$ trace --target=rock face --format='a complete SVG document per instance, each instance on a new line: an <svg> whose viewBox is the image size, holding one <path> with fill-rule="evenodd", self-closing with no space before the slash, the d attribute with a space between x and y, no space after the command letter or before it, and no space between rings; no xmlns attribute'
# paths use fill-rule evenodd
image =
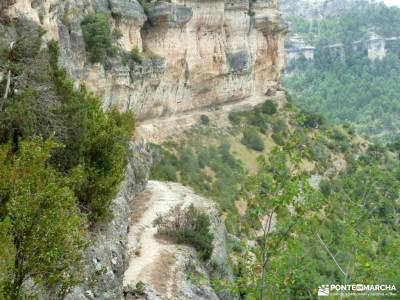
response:
<svg viewBox="0 0 400 300"><path fill-rule="evenodd" d="M281 74L284 64L283 40L286 28L277 9L277 0L188 0L158 1L147 6L146 13L137 0L7 0L7 5L2 14L11 20L15 18L27 18L39 24L47 31L46 38L59 40L61 48L60 62L77 81L81 80L93 91L103 98L104 108L114 105L122 109L133 109L139 117L143 119L234 101L244 100L256 96L264 95L266 91L278 88ZM136 47L143 54L143 63L125 64L117 57L107 66L90 64L86 58L85 47L80 24L84 16L92 10L103 11L108 15L111 25L120 30L122 36L118 41L119 49L129 51Z"/></svg>
<svg viewBox="0 0 400 300"><path fill-rule="evenodd" d="M146 146L142 143L130 144L133 155L130 157L126 172L126 179L121 185L120 191L113 203L113 220L100 224L92 231L90 239L93 243L86 252L86 258L85 271L86 279L85 283L76 287L67 295L65 299L72 300L104 299L122 299L123 295L123 277L126 267L127 237L130 221L130 217L132 212L135 208L133 204L133 199L135 195L143 190L147 182L151 160L151 156Z"/></svg>

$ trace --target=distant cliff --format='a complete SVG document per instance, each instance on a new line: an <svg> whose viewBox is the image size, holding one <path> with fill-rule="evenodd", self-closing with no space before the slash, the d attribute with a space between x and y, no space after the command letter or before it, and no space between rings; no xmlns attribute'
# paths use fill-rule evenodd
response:
<svg viewBox="0 0 400 300"><path fill-rule="evenodd" d="M245 99L255 95L261 95L278 88L281 74L284 67L284 34L287 29L278 12L276 0L197 0L159 1L146 4L146 12L137 0L35 0L13 0L4 4L2 17L11 20L21 18L28 19L40 25L47 31L45 38L58 40L61 47L61 63L75 79L83 81L90 90L101 96L105 107L115 105L122 109L133 109L140 118L147 118ZM117 56L109 65L91 64L87 58L81 26L82 19L91 11L100 11L105 13L113 27L119 29L121 36L117 42L119 48L127 52L137 48L143 59L142 63L124 64Z"/></svg>

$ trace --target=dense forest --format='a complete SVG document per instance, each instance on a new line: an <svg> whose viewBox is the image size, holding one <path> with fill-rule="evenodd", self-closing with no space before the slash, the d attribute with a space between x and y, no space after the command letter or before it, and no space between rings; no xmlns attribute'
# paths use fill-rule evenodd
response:
<svg viewBox="0 0 400 300"><path fill-rule="evenodd" d="M329 120L338 124L347 122L353 124L358 132L385 143L397 141L400 136L399 126L400 102L399 98L400 90L399 82L400 60L398 42L391 42L387 44L387 53L384 59L371 62L365 53L354 52L352 46L347 43L367 38L373 32L385 37L400 36L400 9L395 7L388 8L382 4L366 4L363 6L357 7L341 17L323 20L319 24L319 31L307 31L308 21L296 19L292 24L292 34L297 34L317 47L314 61L310 61L300 58L289 67L289 73L285 79L285 85L292 94L295 102L303 106L310 111L322 113ZM321 46L333 43L344 42L345 58L335 55Z"/></svg>
<svg viewBox="0 0 400 300"><path fill-rule="evenodd" d="M306 42L316 46L328 45L332 44L341 43L347 44L356 41L370 38L371 32L385 37L400 36L400 8L392 6L388 7L384 4L380 2L379 3L366 1L355 2L353 7L341 16L333 16L325 18L318 18L311 20L304 19L297 16L288 15L286 19L290 24L290 31L288 35L288 39L296 35L301 36Z"/></svg>

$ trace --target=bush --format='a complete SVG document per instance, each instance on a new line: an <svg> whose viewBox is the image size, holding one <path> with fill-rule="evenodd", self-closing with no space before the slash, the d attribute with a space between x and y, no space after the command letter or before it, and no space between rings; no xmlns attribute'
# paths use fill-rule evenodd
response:
<svg viewBox="0 0 400 300"><path fill-rule="evenodd" d="M77 193L82 204L83 204L90 210L90 220L96 221L110 216L110 207L112 200L117 195L118 184L123 180L125 167L129 149L129 141L134 128L133 115L129 112L122 114L115 110L104 113L97 98L93 98L89 105L88 122L88 127L86 133L86 141L84 141L84 147L81 160L85 176L82 186L77 189Z"/></svg>
<svg viewBox="0 0 400 300"><path fill-rule="evenodd" d="M91 13L85 17L81 24L83 35L85 42L86 50L89 56L90 61L93 63L99 62L104 64L106 62L106 58L114 56L116 51L115 47L113 45L113 37L108 20L107 16L103 13L96 12L98 13Z"/></svg>
<svg viewBox="0 0 400 300"><path fill-rule="evenodd" d="M303 123L302 125L308 128L317 128L324 124L324 118L320 115L316 113L304 112L302 112L304 116Z"/></svg>
<svg viewBox="0 0 400 300"><path fill-rule="evenodd" d="M261 108L263 113L265 114L272 115L276 113L277 112L277 108L275 104L270 100L268 100L263 103Z"/></svg>
<svg viewBox="0 0 400 300"><path fill-rule="evenodd" d="M282 146L285 144L285 140L283 136L281 135L283 134L277 133L273 133L271 136L273 140L277 145Z"/></svg>
<svg viewBox="0 0 400 300"><path fill-rule="evenodd" d="M274 133L286 134L288 127L285 121L281 120L279 120L273 124L273 129Z"/></svg>
<svg viewBox="0 0 400 300"><path fill-rule="evenodd" d="M233 124L235 125L239 125L241 121L241 113L239 112L230 112L228 116L229 121Z"/></svg>
<svg viewBox="0 0 400 300"><path fill-rule="evenodd" d="M0 299L37 299L34 294L24 295L33 291L22 288L28 277L33 284L43 290L50 289L61 299L63 294L72 286L81 280L82 252L85 248L85 216L79 212L76 198L72 190L68 187L67 182L70 178L63 177L48 163L52 150L59 145L49 140L44 141L40 137L21 142L18 153L14 153L9 145L0 145L0 183L0 204L5 206L4 214L0 212Z"/></svg>
<svg viewBox="0 0 400 300"><path fill-rule="evenodd" d="M316 140L317 141L310 141L307 146L308 151L311 159L315 161L317 161L323 165L325 165L327 162L329 158L330 153L326 146L320 141Z"/></svg>
<svg viewBox="0 0 400 300"><path fill-rule="evenodd" d="M241 141L244 145L251 149L253 149L257 151L261 151L265 148L263 140L261 138L255 129L251 128L246 128L243 133L243 137Z"/></svg>
<svg viewBox="0 0 400 300"><path fill-rule="evenodd" d="M140 64L141 64L143 60L140 54L140 52L138 48L137 47L132 49L130 54L131 58L132 59L136 62Z"/></svg>
<svg viewBox="0 0 400 300"><path fill-rule="evenodd" d="M153 163L150 172L150 177L153 179L163 181L176 181L177 179L176 175L177 171L178 161L177 157L158 145L151 144L153 160Z"/></svg>
<svg viewBox="0 0 400 300"><path fill-rule="evenodd" d="M149 12L149 2L152 0L138 0L139 4L143 7L144 13L147 15Z"/></svg>
<svg viewBox="0 0 400 300"><path fill-rule="evenodd" d="M211 223L208 215L197 210L192 204L188 208L184 209L177 207L165 216L161 216L156 219L154 223L157 226L158 234L166 237L177 243L192 246L197 250L201 258L205 260L209 259L211 256L213 248L213 241L214 237L210 230Z"/></svg>
<svg viewBox="0 0 400 300"><path fill-rule="evenodd" d="M0 143L12 143L16 152L19 147L20 141L39 135L45 138L53 137L55 141L64 146L53 150L49 163L62 174L67 176L73 173L80 173L79 182L71 183L71 187L80 200L81 208L85 210L92 221L102 218L109 214L109 206L116 193L117 186L123 177L129 141L134 127L134 118L131 112L120 113L115 110L104 112L99 99L86 91L84 87L75 90L73 82L69 80L64 69L58 67L59 48L56 42L50 41L47 48L43 46L34 58L19 56L9 62L15 66L15 71L22 69L27 70L20 74L12 74L19 77L21 83L16 82L12 88L20 90L18 94L12 93L5 104L4 114L0 114Z"/></svg>
<svg viewBox="0 0 400 300"><path fill-rule="evenodd" d="M104 112L99 99L82 88L78 91L74 90L72 81L67 78L65 71L57 67L58 47L53 41L49 46L53 76L59 94L63 97L65 106L61 112L68 115L68 119L64 122L74 125L72 135L61 140L66 144L65 148L54 156L53 163L64 172L70 172L76 168L80 168L83 172L80 183L74 183L74 189L82 205L88 210L90 220L95 221L110 216L110 206L112 199L116 196L118 185L123 178L129 147L129 142L135 126L134 117L132 112L121 113L114 109Z"/></svg>
<svg viewBox="0 0 400 300"><path fill-rule="evenodd" d="M201 115L200 120L201 118L201 123L204 125L209 125L210 120L208 116L206 115Z"/></svg>
<svg viewBox="0 0 400 300"><path fill-rule="evenodd" d="M330 181L325 179L324 179L320 181L319 186L320 189L323 194L327 197L331 194L331 188Z"/></svg>
<svg viewBox="0 0 400 300"><path fill-rule="evenodd" d="M334 128L331 134L331 137L337 141L347 141L347 138L345 134L340 130L335 128L335 130Z"/></svg>
<svg viewBox="0 0 400 300"><path fill-rule="evenodd" d="M247 125L248 124L259 128L262 133L264 133L266 132L268 128L268 124L262 115L256 112L253 114L248 115L247 121Z"/></svg>

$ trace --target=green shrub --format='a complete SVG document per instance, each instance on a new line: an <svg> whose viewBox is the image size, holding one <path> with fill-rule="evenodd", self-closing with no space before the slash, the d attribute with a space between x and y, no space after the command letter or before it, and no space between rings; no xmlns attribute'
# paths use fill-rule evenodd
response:
<svg viewBox="0 0 400 300"><path fill-rule="evenodd" d="M140 64L144 61L143 60L140 53L139 49L136 47L132 49L130 54L131 58L132 59L136 62Z"/></svg>
<svg viewBox="0 0 400 300"><path fill-rule="evenodd" d="M90 61L93 63L99 62L104 64L106 62L106 58L114 56L116 52L116 49L113 45L113 36L111 31L109 22L107 17L104 13L96 12L88 15L84 18L81 24L82 31L85 42L86 50L89 56Z"/></svg>
<svg viewBox="0 0 400 300"><path fill-rule="evenodd" d="M110 206L112 199L116 196L118 185L123 178L129 147L129 142L135 126L133 113L129 111L121 113L114 109L104 112L99 99L82 88L78 91L74 90L72 81L68 80L65 71L57 67L58 51L58 44L49 42L49 47L53 77L59 93L69 105L64 107L62 112L68 116L66 123L74 125L72 135L63 141L67 146L53 158L53 163L59 167L63 166L62 171L68 172L75 167L81 167L83 172L80 184L73 187L82 205L88 209L90 220L95 221L110 216Z"/></svg>
<svg viewBox="0 0 400 300"><path fill-rule="evenodd" d="M335 130L334 128L331 134L331 137L337 141L346 141L347 139L346 135L340 130L335 128Z"/></svg>
<svg viewBox="0 0 400 300"><path fill-rule="evenodd" d="M228 118L232 124L237 125L239 125L241 121L241 113L239 112L235 112L233 111L229 113Z"/></svg>
<svg viewBox="0 0 400 300"><path fill-rule="evenodd" d="M158 233L159 234L168 238L179 244L184 244L192 246L197 250L201 258L205 260L209 259L211 256L213 248L213 241L214 237L210 230L211 223L208 215L199 211L192 205L185 209L177 207L165 216L161 216L156 219L154 223L157 227Z"/></svg>
<svg viewBox="0 0 400 300"><path fill-rule="evenodd" d="M201 115L200 120L201 118L201 123L204 125L209 125L210 120L208 116L206 115Z"/></svg>
<svg viewBox="0 0 400 300"><path fill-rule="evenodd" d="M164 148L154 144L151 144L153 160L153 163L150 172L150 177L153 179L163 181L176 181L177 179L176 175L177 171L178 161L177 157L168 151L164 149Z"/></svg>
<svg viewBox="0 0 400 300"><path fill-rule="evenodd" d="M16 154L9 145L0 145L0 205L6 208L0 216L0 299L36 299L33 291L22 288L28 277L33 284L43 290L51 289L58 298L62 299L66 291L81 280L80 274L82 267L83 251L85 247L85 216L79 212L76 198L73 192L68 186L69 178L62 176L48 163L52 150L59 146L50 140L44 141L40 137L20 142L19 150Z"/></svg>
<svg viewBox="0 0 400 300"><path fill-rule="evenodd" d="M264 133L266 132L268 128L268 124L267 122L261 114L254 112L256 113L249 114L247 117L247 124L254 126L259 128L262 133Z"/></svg>
<svg viewBox="0 0 400 300"><path fill-rule="evenodd" d="M39 135L45 138L51 137L64 146L53 150L49 162L62 174L81 173L79 182L71 183L71 187L79 198L81 206L88 214L92 221L97 220L109 215L109 206L116 193L117 186L123 177L129 141L134 127L134 118L131 112L120 113L112 109L104 113L99 99L86 91L84 87L75 90L73 82L69 80L64 69L58 67L59 48L56 42L50 41L47 47L42 47L33 60L30 53L27 58L19 56L9 62L15 66L13 76L19 76L21 85L16 82L13 88L18 89L20 93L10 95L5 105L5 113L0 115L0 143L12 143L17 152L20 141ZM17 70L27 70L21 73Z"/></svg>
<svg viewBox="0 0 400 300"><path fill-rule="evenodd" d="M331 185L329 180L324 179L320 181L319 186L320 189L323 194L327 197L331 194Z"/></svg>
<svg viewBox="0 0 400 300"><path fill-rule="evenodd" d="M277 108L273 101L269 100L266 100L262 105L261 109L264 114L267 114L272 115L276 113L277 112Z"/></svg>
<svg viewBox="0 0 400 300"><path fill-rule="evenodd" d="M320 114L314 113L305 113L305 118L304 123L303 123L305 127L312 128L317 128L324 124L324 119Z"/></svg>
<svg viewBox="0 0 400 300"><path fill-rule="evenodd" d="M262 140L257 131L253 128L246 128L243 133L243 137L241 140L242 144L243 144L249 148L257 151L261 151L265 148L263 140Z"/></svg>
<svg viewBox="0 0 400 300"><path fill-rule="evenodd" d="M179 163L179 167L181 172L182 178L186 183L188 183L192 182L192 183L201 181L200 180L200 167L197 158L193 152L190 148L185 147L181 149L180 148Z"/></svg>
<svg viewBox="0 0 400 300"><path fill-rule="evenodd" d="M273 133L271 136L273 140L277 145L282 146L285 144L285 140L282 134L280 133Z"/></svg>
<svg viewBox="0 0 400 300"><path fill-rule="evenodd" d="M312 160L320 162L323 165L325 165L329 158L330 153L326 146L321 142L317 140L318 141L310 141L308 145L307 146L307 150L309 151L310 157Z"/></svg>
<svg viewBox="0 0 400 300"><path fill-rule="evenodd" d="M141 5L143 9L145 14L147 15L149 12L149 2L152 0L138 0L139 4Z"/></svg>
<svg viewBox="0 0 400 300"><path fill-rule="evenodd" d="M82 163L85 174L84 183L77 191L79 198L83 204L89 208L90 212L90 219L96 221L104 218L110 216L110 207L112 200L117 195L118 184L123 180L126 163L126 158L128 157L129 143L134 126L133 117L133 113L127 112L122 114L115 110L111 110L104 113L97 98L93 98L89 106L87 135L82 154Z"/></svg>
<svg viewBox="0 0 400 300"><path fill-rule="evenodd" d="M288 127L285 121L281 120L279 120L273 124L273 129L274 133L286 134Z"/></svg>

